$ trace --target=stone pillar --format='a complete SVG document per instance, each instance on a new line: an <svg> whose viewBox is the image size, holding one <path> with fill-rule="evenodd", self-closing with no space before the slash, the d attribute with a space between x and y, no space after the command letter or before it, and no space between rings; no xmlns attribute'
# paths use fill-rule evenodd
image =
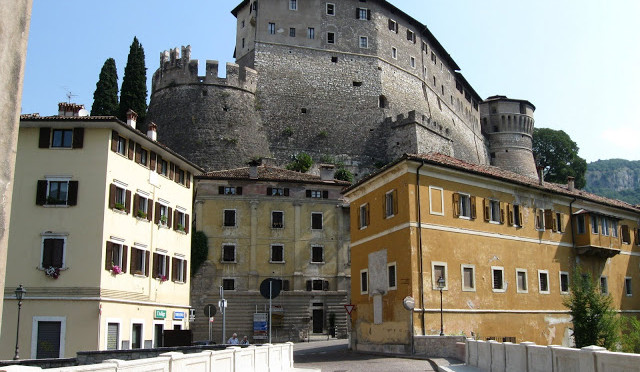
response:
<svg viewBox="0 0 640 372"><path fill-rule="evenodd" d="M0 115L3 119L0 125L0 131L2 135L0 139L0 293L4 293L9 230L14 173L22 93L28 37L32 4L32 0L13 0L0 2L0 27L3 36L0 40L0 49L4 52L0 53ZM0 301L0 317L2 313L2 301ZM9 283L9 285L17 287L18 283Z"/></svg>
<svg viewBox="0 0 640 372"><path fill-rule="evenodd" d="M582 372L596 372L595 356L594 352L599 351L606 351L605 348L593 345L591 346L581 348L579 358L579 370Z"/></svg>

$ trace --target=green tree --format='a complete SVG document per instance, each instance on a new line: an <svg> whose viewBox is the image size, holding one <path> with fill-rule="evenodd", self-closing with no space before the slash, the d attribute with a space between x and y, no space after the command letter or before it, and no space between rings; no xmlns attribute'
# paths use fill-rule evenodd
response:
<svg viewBox="0 0 640 372"><path fill-rule="evenodd" d="M631 353L640 353L640 320L631 314L630 316L622 318L621 329L625 330L622 334L622 338L621 342L622 346L622 352Z"/></svg>
<svg viewBox="0 0 640 372"><path fill-rule="evenodd" d="M578 266L574 272L571 285L571 295L562 302L569 309L572 317L574 335L576 347L581 348L586 346L595 345L607 348L609 350L614 349L618 340L619 328L618 320L611 304L613 299L608 295L603 295L600 289L592 279L591 275L583 272Z"/></svg>
<svg viewBox="0 0 640 372"><path fill-rule="evenodd" d="M353 183L353 175L350 171L345 168L343 164L339 164L339 166L334 175L335 179L340 180L347 181L351 183Z"/></svg>
<svg viewBox="0 0 640 372"><path fill-rule="evenodd" d="M127 63L125 67L120 96L119 114L118 116L121 120L126 121L126 113L130 108L138 114L138 128L140 128L145 119L147 108L147 94L146 73L144 49L135 36L130 47Z"/></svg>
<svg viewBox="0 0 640 372"><path fill-rule="evenodd" d="M200 231L197 231L192 234L191 251L191 276L194 276L202 264L207 260L208 254L208 239L204 232Z"/></svg>
<svg viewBox="0 0 640 372"><path fill-rule="evenodd" d="M91 116L117 116L119 108L118 103L118 91L116 61L112 58L108 58L104 63L100 73L98 82L96 84L96 89L94 93L94 99L91 111Z"/></svg>
<svg viewBox="0 0 640 372"><path fill-rule="evenodd" d="M586 180L585 176L587 168L586 160L578 156L578 147L576 143L572 141L568 134L561 130L555 130L547 128L535 128L533 134L533 152L539 165L544 168L544 179L551 182L564 184L567 180L567 176L571 176L575 177L575 187L579 189L585 188Z"/></svg>
<svg viewBox="0 0 640 372"><path fill-rule="evenodd" d="M306 173L310 168L313 163L311 156L306 153L302 152L294 156L294 160L286 166L286 169L295 171L303 173Z"/></svg>

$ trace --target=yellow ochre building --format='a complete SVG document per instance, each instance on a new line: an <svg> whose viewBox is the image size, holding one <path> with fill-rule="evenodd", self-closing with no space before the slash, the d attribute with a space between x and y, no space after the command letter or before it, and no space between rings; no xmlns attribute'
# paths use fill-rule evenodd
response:
<svg viewBox="0 0 640 372"><path fill-rule="evenodd" d="M81 105L62 103L57 116L23 115L20 121L4 300L3 323L6 327L0 338L0 357L7 360L14 356L17 305L14 290L20 283L27 289L20 316L19 348L21 358L46 358L75 357L76 351L139 348L161 346L163 329L188 329L190 281L189 269L193 184L192 175L203 171L155 140L156 128L152 125L147 135L135 129L136 114L130 110L126 124L113 117L90 117Z"/></svg>

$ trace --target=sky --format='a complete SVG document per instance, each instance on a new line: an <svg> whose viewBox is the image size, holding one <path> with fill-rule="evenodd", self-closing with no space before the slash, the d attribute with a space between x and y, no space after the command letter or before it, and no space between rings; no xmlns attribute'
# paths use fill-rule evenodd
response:
<svg viewBox="0 0 640 372"><path fill-rule="evenodd" d="M615 158L640 160L640 120L635 108L640 108L640 10L640 0L542 0L530 1L492 0L388 0L394 5L427 26L461 68L461 72L483 99L498 94L529 101L535 105L535 126L565 131L580 146L579 155L589 162ZM203 70L205 60L217 60L222 64L233 61L236 22L231 11L241 0L178 1L156 0L120 0L98 1L74 0L33 0L21 113L57 114L57 103L67 101L70 93L72 102L82 104L90 111L100 70L107 58L115 58L120 86L130 46L135 35L145 50L149 95L152 74L159 66L160 52L191 44L191 59L200 59Z"/></svg>

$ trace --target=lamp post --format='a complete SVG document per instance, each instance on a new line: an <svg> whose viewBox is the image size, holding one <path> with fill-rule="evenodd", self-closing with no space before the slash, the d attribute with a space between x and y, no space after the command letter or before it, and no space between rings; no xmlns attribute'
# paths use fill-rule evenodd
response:
<svg viewBox="0 0 640 372"><path fill-rule="evenodd" d="M18 301L17 327L16 337L15 354L13 359L18 361L19 357L19 348L18 343L19 335L20 319L20 315L22 303L22 301L26 293L26 289L24 288L22 284L20 284L18 288L16 288L15 292L16 298Z"/></svg>
<svg viewBox="0 0 640 372"><path fill-rule="evenodd" d="M442 297L442 291L445 285L445 281L443 277L441 275L437 281L438 287L440 291L440 305L441 325L441 329L440 336L444 336L443 329L443 307L442 302L443 304Z"/></svg>

